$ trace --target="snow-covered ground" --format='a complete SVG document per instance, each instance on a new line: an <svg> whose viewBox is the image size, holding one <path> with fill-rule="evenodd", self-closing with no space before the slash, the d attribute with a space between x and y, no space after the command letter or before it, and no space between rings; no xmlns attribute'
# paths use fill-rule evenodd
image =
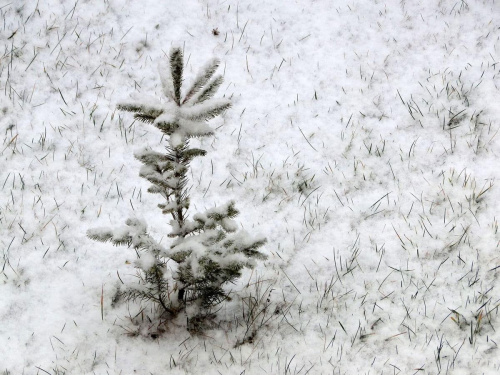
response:
<svg viewBox="0 0 500 375"><path fill-rule="evenodd" d="M500 151L500 5L497 0L345 1L255 1L7 0L0 3L0 112L0 371L4 374L360 374L500 374L500 283L498 158ZM130 216L146 219L155 238L168 246L168 217L159 215L158 197L148 194L133 152L146 146L162 150L161 132L116 110L117 102L135 95L162 95L157 66L173 45L184 48L187 81L211 56L221 58L225 82L217 96L230 98L234 107L211 123L216 135L199 141L208 154L192 163L192 214L234 199L241 212L237 222L249 232L268 237L264 252L270 257L232 286L234 298L218 310L217 325L196 336L187 332L183 318L163 324L167 331L156 337L157 322L148 304L112 304L118 286L134 282L134 250L90 241L84 233L94 226L120 226Z"/></svg>

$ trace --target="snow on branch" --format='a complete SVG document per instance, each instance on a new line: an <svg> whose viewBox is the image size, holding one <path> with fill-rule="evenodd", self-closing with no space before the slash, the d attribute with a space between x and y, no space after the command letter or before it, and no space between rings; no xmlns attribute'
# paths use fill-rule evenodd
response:
<svg viewBox="0 0 500 375"><path fill-rule="evenodd" d="M206 122L220 115L232 105L228 99L211 99L224 80L222 76L212 77L220 64L219 60L213 59L206 64L197 75L183 100L181 102L181 89L183 78L183 54L181 48L173 48L170 52L168 64L159 64L159 70L163 91L169 102L161 104L157 99L141 99L136 102L125 102L118 105L119 109L126 111L133 112L136 119L146 123L152 124L169 137L170 145L174 148L181 147L189 138L213 135L213 131Z"/></svg>
<svg viewBox="0 0 500 375"><path fill-rule="evenodd" d="M200 104L201 103L212 98L213 96L217 91L220 86L223 82L223 78L221 75L217 75L219 76L214 77L199 94L192 99L192 105Z"/></svg>
<svg viewBox="0 0 500 375"><path fill-rule="evenodd" d="M220 65L220 61L217 59L212 59L202 68L196 77L191 87L188 91L182 103L183 104L187 102L190 98L202 89L204 85L208 82L215 72Z"/></svg>
<svg viewBox="0 0 500 375"><path fill-rule="evenodd" d="M212 99L205 103L190 107L184 109L181 115L183 117L193 121L206 121L216 117L221 114L231 106L230 100L225 99Z"/></svg>
<svg viewBox="0 0 500 375"><path fill-rule="evenodd" d="M171 252L156 242L147 232L147 224L142 220L131 218L126 221L126 225L115 229L103 228L88 229L87 236L92 239L102 242L110 242L117 246L120 245L125 245L130 246L137 250L146 250L156 254L161 254L164 256L169 256Z"/></svg>

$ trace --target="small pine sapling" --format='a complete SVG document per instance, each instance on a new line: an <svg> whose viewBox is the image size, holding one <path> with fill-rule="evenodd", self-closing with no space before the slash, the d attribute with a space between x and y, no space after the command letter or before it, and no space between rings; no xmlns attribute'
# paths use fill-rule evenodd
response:
<svg viewBox="0 0 500 375"><path fill-rule="evenodd" d="M174 316L181 311L188 310L188 317L201 317L210 312L211 308L229 298L223 284L234 281L241 276L242 268L255 266L255 259L267 259L258 249L266 242L265 238L253 238L243 230L238 230L238 226L233 219L238 213L234 201L195 215L190 220L187 214L190 204L187 186L189 165L193 158L207 154L204 150L189 147L189 138L213 135L213 130L208 126L207 121L218 116L231 106L229 100L212 98L223 81L222 76L214 76L220 62L214 59L204 66L184 96L180 93L183 80L183 55L181 49L175 48L170 51L169 63L159 68L163 91L169 102L149 101L119 104L118 109L134 113L136 119L155 126L168 136L168 143L165 154L147 148L134 155L143 164L139 175L151 183L148 192L163 196L164 202L158 205L163 214L171 216L169 237L173 239L169 247L162 246L148 234L146 222L136 219L128 219L124 227L116 229L99 228L88 230L87 235L94 240L133 247L139 256L134 266L139 270L140 283L120 293L128 300L146 300L157 304L165 312ZM170 259L177 263L172 274L166 266Z"/></svg>

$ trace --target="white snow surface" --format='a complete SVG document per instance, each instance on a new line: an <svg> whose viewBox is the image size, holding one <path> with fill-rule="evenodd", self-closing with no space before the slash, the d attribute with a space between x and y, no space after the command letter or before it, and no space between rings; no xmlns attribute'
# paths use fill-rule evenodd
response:
<svg viewBox="0 0 500 375"><path fill-rule="evenodd" d="M363 374L500 374L500 294L499 207L500 51L500 5L497 0L278 1L66 0L20 1L0 1L2 51L0 56L0 371L4 374ZM146 146L161 152L167 141L154 126L134 121L132 114L116 111L116 103L136 96L166 102L157 68L173 45L184 48L186 90L202 66L215 57L226 80L215 97L230 99L233 107L209 124L216 134L191 142L209 153L191 163L190 182L191 216L234 199L241 213L234 221L252 235L264 235L268 241L262 251L270 257L229 287L233 296L217 313L216 324L199 335L188 333L184 315L165 324L166 331L152 339L156 316L147 303L112 303L117 288L135 284L135 250L92 241L85 234L90 227L121 227L129 216L146 220L151 235L163 246L169 247L170 220L156 207L161 197L146 192L149 183L138 176L141 164L132 154ZM252 322L248 307L257 299L260 313ZM136 323L152 318L151 330L138 330Z"/></svg>

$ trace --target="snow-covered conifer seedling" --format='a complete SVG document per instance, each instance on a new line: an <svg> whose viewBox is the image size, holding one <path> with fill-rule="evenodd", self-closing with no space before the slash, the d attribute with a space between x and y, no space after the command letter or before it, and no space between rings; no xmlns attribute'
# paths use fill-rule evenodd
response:
<svg viewBox="0 0 500 375"><path fill-rule="evenodd" d="M212 98L223 81L222 76L213 76L220 63L214 59L204 66L183 97L181 91L183 80L183 55L181 49L173 48L170 52L169 63L160 69L162 87L168 103L140 102L118 104L118 109L134 113L135 118L158 128L169 138L165 154L147 149L134 154L143 165L139 175L151 183L148 192L160 195L164 201L158 205L163 214L171 216L169 237L173 239L169 246L162 246L147 233L147 224L137 219L128 219L124 227L116 229L98 228L86 232L91 239L104 242L109 241L116 245L128 245L136 250L138 257L135 265L141 275L139 284L129 287L119 295L125 299L154 302L158 307L161 314L173 317L184 310L189 318L206 317L214 306L229 298L223 284L237 280L244 267L253 267L256 259L267 258L258 249L266 242L265 238L253 238L243 230L238 230L238 226L233 219L238 213L234 201L188 217L190 203L187 186L189 165L193 158L207 154L204 150L189 147L189 138L208 136L214 134L207 121L221 114L231 106L229 100ZM177 264L170 273L171 261L167 270L166 263L171 259Z"/></svg>

